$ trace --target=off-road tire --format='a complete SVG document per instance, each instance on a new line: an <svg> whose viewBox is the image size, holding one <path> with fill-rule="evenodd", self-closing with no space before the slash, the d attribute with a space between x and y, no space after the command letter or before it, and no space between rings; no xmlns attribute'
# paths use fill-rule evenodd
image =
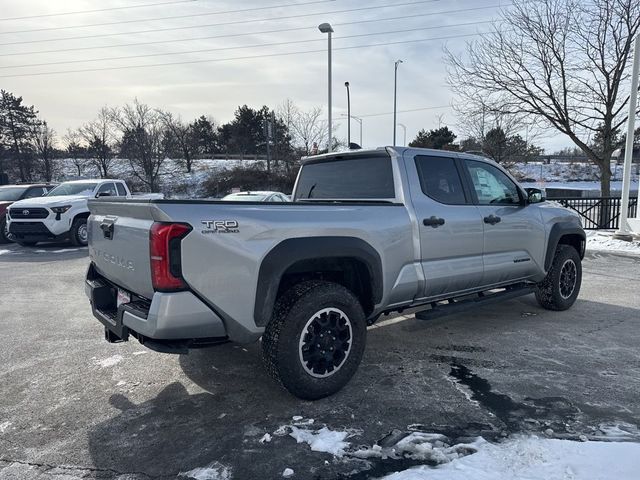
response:
<svg viewBox="0 0 640 480"><path fill-rule="evenodd" d="M6 232L6 215L3 215L0 219L0 244L5 244L10 242L10 239L7 237Z"/></svg>
<svg viewBox="0 0 640 480"><path fill-rule="evenodd" d="M574 303L578 296L580 291L582 276L582 269L580 256L574 247L561 244L557 247L551 267L543 281L539 284L535 294L537 300L540 306L548 310L561 311L569 309ZM569 289L570 282L567 282L567 278L572 276L573 271L574 281L573 288Z"/></svg>
<svg viewBox="0 0 640 480"><path fill-rule="evenodd" d="M74 221L70 230L69 235L72 244L76 246L88 246L88 237L86 236L87 220L86 218L79 218ZM85 231L85 235L84 236L80 233L84 227Z"/></svg>
<svg viewBox="0 0 640 480"><path fill-rule="evenodd" d="M272 318L267 326L262 339L263 360L267 371L293 395L304 400L316 400L336 393L351 379L360 364L366 343L366 319L359 300L350 290L339 284L323 281L312 280L302 282L292 287L276 301ZM305 328L324 309L332 309L332 315L338 310L344 313L346 317L340 317L340 321L350 324L351 342L345 358L335 371L326 373L320 379L308 372L309 364L303 364L302 355L302 345L310 330Z"/></svg>
<svg viewBox="0 0 640 480"><path fill-rule="evenodd" d="M38 242L33 242L17 241L18 244L23 247L34 247L37 243Z"/></svg>

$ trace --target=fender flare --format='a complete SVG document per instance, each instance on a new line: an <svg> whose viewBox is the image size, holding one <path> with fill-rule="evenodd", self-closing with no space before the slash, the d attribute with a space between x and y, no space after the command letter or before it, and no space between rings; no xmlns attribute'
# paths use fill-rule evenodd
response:
<svg viewBox="0 0 640 480"><path fill-rule="evenodd" d="M382 262L379 254L370 244L359 238L353 237L335 237L324 236L320 237L309 237L293 238L285 240L276 245L265 257L261 263L259 270L254 310L254 319L257 326L266 326L271 318L282 278L287 269L299 261L315 259L332 258L352 258L362 262L367 267L371 280L371 287L374 304L382 301L383 291L383 277Z"/></svg>
<svg viewBox="0 0 640 480"><path fill-rule="evenodd" d="M584 231L578 224L571 222L560 222L553 225L549 233L544 266L546 272L548 272L554 257L557 246L559 244L562 237L568 235L578 235L582 240L582 248L580 248L578 252L581 259L584 258L586 243L586 236Z"/></svg>

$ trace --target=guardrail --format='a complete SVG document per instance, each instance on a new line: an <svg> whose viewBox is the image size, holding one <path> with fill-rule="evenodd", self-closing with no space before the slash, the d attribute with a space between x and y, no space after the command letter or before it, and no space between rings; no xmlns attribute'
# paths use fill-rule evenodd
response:
<svg viewBox="0 0 640 480"><path fill-rule="evenodd" d="M621 210L621 197L563 197L559 198L548 199L558 202L564 206L575 211L580 215L584 229L592 230L603 229L618 229ZM637 212L638 204L637 198L630 198L627 208L629 217L635 217Z"/></svg>

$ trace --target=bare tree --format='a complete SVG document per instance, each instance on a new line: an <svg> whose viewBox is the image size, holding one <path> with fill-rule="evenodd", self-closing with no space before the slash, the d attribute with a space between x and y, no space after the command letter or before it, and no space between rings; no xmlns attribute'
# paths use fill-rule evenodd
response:
<svg viewBox="0 0 640 480"><path fill-rule="evenodd" d="M291 100L287 99L279 109L279 116L288 127L290 133L295 147L300 150L302 155L311 155L315 144L315 148L325 143L328 136L328 124L323 118L323 109L318 106L306 111L299 109Z"/></svg>
<svg viewBox="0 0 640 480"><path fill-rule="evenodd" d="M55 137L55 131L49 127L46 121L42 121L34 127L32 140L34 150L42 168L42 174L45 181L50 182L52 181L54 172L54 152L56 140Z"/></svg>
<svg viewBox="0 0 640 480"><path fill-rule="evenodd" d="M610 195L610 163L617 133L627 120L626 106L628 101L628 62L633 40L640 27L640 2L636 0L514 0L511 8L505 9L491 32L467 44L466 59L447 51L447 60L450 66L448 82L459 96L462 104L476 105L480 96L490 109L520 115L566 135L584 152L588 159L599 167L602 195ZM590 144L590 136L601 131L601 151L595 151Z"/></svg>
<svg viewBox="0 0 640 480"><path fill-rule="evenodd" d="M67 129L66 134L62 137L62 141L67 154L68 154L77 170L77 175L81 177L84 167L87 165L88 161L85 155L85 149L82 144L83 137L79 130Z"/></svg>
<svg viewBox="0 0 640 480"><path fill-rule="evenodd" d="M136 98L133 103L111 110L111 117L121 132L122 136L120 148L121 155L127 157L135 177L139 179L150 191L157 192L160 186L159 178L166 158L164 150L164 144L166 129L158 111L145 104L140 103Z"/></svg>
<svg viewBox="0 0 640 480"><path fill-rule="evenodd" d="M114 157L114 149L116 141L116 134L110 111L104 106L99 112L97 118L83 126L79 130L80 134L87 144L87 151L98 170L102 178L109 178L109 170Z"/></svg>
<svg viewBox="0 0 640 480"><path fill-rule="evenodd" d="M175 116L171 113L160 110L156 110L169 135L167 138L181 158L187 173L191 173L193 164L198 148L198 142L191 124L185 124L180 117Z"/></svg>

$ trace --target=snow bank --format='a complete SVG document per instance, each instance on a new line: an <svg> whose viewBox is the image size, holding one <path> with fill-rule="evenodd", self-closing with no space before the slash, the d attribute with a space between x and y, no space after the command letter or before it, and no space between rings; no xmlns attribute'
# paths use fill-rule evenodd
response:
<svg viewBox="0 0 640 480"><path fill-rule="evenodd" d="M478 452L436 467L422 466L395 473L383 478L387 480L560 480L630 480L638 478L640 467L640 443L620 442L575 442L567 440L545 439L534 437L522 437L507 441L501 444L492 444L480 439L471 444Z"/></svg>
<svg viewBox="0 0 640 480"><path fill-rule="evenodd" d="M614 231L587 231L587 250L598 251L621 252L640 255L640 242L637 241L629 242L613 238Z"/></svg>

